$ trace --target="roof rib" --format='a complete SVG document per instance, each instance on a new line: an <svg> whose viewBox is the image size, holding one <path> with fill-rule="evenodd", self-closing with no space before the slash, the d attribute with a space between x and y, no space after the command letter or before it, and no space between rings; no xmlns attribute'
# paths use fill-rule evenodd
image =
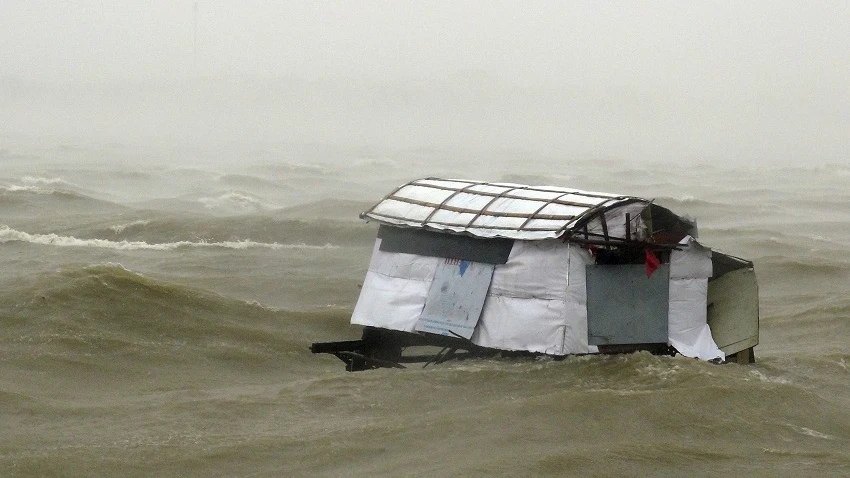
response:
<svg viewBox="0 0 850 478"><path fill-rule="evenodd" d="M429 177L401 185L360 216L395 226L433 229L481 237L503 237L517 239L539 239L559 237L598 214L625 202L648 201L635 197L578 190L552 186L532 186L509 183L498 183Z"/></svg>

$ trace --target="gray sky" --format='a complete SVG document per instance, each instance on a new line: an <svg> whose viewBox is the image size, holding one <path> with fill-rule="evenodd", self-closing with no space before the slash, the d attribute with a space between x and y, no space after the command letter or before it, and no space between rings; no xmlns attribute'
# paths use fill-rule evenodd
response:
<svg viewBox="0 0 850 478"><path fill-rule="evenodd" d="M342 143L459 144L536 149L653 158L742 156L751 159L847 161L850 144L850 12L847 2L502 2L488 1L380 2L198 1L196 53L193 47L193 1L3 1L0 5L0 77L20 82L72 85L160 85L183 102L187 96L175 84L225 78L230 82L194 95L204 106L225 91L258 104L272 104L291 114L294 105L312 110L298 126L287 123L285 114L261 108L275 127L253 132L259 140L329 137ZM224 112L215 124L191 123L183 107L176 123L227 129ZM237 108L232 114L244 121L251 118L251 110ZM270 85L278 89L268 101L257 96ZM141 100L168 104L169 94ZM352 121L371 121L376 128L354 127ZM140 129L156 136L156 128Z"/></svg>

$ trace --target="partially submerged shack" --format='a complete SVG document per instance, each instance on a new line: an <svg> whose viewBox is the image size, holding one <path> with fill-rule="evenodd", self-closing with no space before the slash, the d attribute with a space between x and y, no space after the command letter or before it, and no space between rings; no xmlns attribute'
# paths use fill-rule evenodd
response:
<svg viewBox="0 0 850 478"><path fill-rule="evenodd" d="M425 178L402 185L360 216L380 223L377 240L351 323L365 326L362 340L312 344L314 353L332 353L344 361L349 371L395 365L418 360L441 361L451 357L494 352L544 354L552 356L649 350L717 361L732 359L744 364L754 360L752 349L758 342L758 290L752 262L711 250L697 242L697 224L643 198L549 186L536 186L451 179ZM408 347L437 345L443 349L434 356L408 355Z"/></svg>

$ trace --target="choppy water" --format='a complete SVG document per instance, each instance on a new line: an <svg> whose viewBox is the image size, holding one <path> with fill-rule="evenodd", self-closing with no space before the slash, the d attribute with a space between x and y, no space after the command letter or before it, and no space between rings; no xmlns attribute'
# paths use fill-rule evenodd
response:
<svg viewBox="0 0 850 478"><path fill-rule="evenodd" d="M155 150L123 145L61 145L12 142L0 154L0 359L0 476L692 476L850 476L850 175L850 167L837 165L797 168L665 164L630 165L612 160L577 160L512 152L480 154L458 151L348 151L322 147L269 146L218 151ZM714 365L700 361L643 354L530 361L484 360L442 364L437 367L345 373L337 358L309 354L310 342L358 337L360 330L347 324L367 265L376 228L356 215L400 182L429 175L554 184L652 197L677 212L697 217L705 244L755 261L761 289L761 338L755 366Z"/></svg>

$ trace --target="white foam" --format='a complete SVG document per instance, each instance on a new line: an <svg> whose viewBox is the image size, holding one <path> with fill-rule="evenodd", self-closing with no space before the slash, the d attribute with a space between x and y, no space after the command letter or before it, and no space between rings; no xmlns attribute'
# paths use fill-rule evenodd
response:
<svg viewBox="0 0 850 478"><path fill-rule="evenodd" d="M231 191L214 198L208 197L204 197L197 200L208 209L223 209L233 211L251 212L268 210L272 208L258 199L247 194L235 191Z"/></svg>
<svg viewBox="0 0 850 478"><path fill-rule="evenodd" d="M126 229L136 226L144 226L149 224L151 220L139 220L128 223L110 226L110 230L114 231L117 235Z"/></svg>
<svg viewBox="0 0 850 478"><path fill-rule="evenodd" d="M204 242L181 241L168 243L151 244L141 241L113 241L102 239L79 239L72 236L62 236L55 234L32 234L12 229L5 225L0 227L0 243L16 241L60 247L88 247L118 250L145 250L168 251L184 248L223 248L240 250L258 248L262 248L278 250L283 249L308 249L312 250L331 249L336 249L340 246L328 244L321 246L302 244L263 243L248 240L238 241Z"/></svg>
<svg viewBox="0 0 850 478"><path fill-rule="evenodd" d="M49 189L45 189L34 186L27 186L11 185L6 186L0 186L0 190L11 192L28 192L38 194L51 194L56 191Z"/></svg>
<svg viewBox="0 0 850 478"><path fill-rule="evenodd" d="M73 187L74 185L60 178L50 178L25 176L19 179L23 185L13 184L7 184L0 187L0 191L15 192L25 192L37 194L48 195L53 194L57 192L56 186Z"/></svg>
<svg viewBox="0 0 850 478"><path fill-rule="evenodd" d="M656 363L652 364L649 364L637 370L645 374L656 377L662 380L667 380L673 378L677 378L681 371L681 367L677 364L661 363Z"/></svg>
<svg viewBox="0 0 850 478"><path fill-rule="evenodd" d="M795 431L801 434L812 437L821 439L832 440L836 438L831 435L824 433L805 427L799 426L792 424L785 424L791 428Z"/></svg>
<svg viewBox="0 0 850 478"><path fill-rule="evenodd" d="M89 270L94 270L98 268L104 267L109 268L115 268L120 269L127 272L131 272L134 274L142 276L139 272L132 271L124 266L123 264L115 262L104 262L97 264L92 264L85 267L84 269Z"/></svg>
<svg viewBox="0 0 850 478"><path fill-rule="evenodd" d="M757 370L750 371L750 375L755 376L759 380L766 383L787 384L791 384L790 380L780 377L769 377L763 373Z"/></svg>
<svg viewBox="0 0 850 478"><path fill-rule="evenodd" d="M50 178L27 176L25 176L20 179L24 183L32 185L38 184L39 185L56 185L58 184L63 185L72 186L74 185L60 178Z"/></svg>

